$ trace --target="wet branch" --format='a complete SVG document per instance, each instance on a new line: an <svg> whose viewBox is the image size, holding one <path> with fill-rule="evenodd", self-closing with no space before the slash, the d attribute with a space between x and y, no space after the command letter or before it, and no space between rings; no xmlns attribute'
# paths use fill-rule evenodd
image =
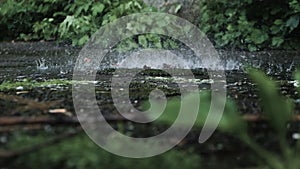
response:
<svg viewBox="0 0 300 169"><path fill-rule="evenodd" d="M49 109L49 108L58 104L62 102L60 101L50 101L40 102L32 99L20 97L21 96L9 95L2 93L0 93L0 100L8 101L13 102L18 104L18 107L13 110L9 113L13 113L12 114L19 111L23 111L22 112L30 110L38 110L43 112L47 112Z"/></svg>
<svg viewBox="0 0 300 169"><path fill-rule="evenodd" d="M267 121L269 120L265 117L261 115L246 114L242 116L243 119L248 122L256 122L263 121ZM293 115L290 120L290 121L299 122L300 122L300 115Z"/></svg>
<svg viewBox="0 0 300 169"><path fill-rule="evenodd" d="M16 116L18 117L0 117L0 126L8 125L12 125L29 124L78 124L78 122L77 118L73 117L64 117L46 116L28 117Z"/></svg>
<svg viewBox="0 0 300 169"><path fill-rule="evenodd" d="M64 116L60 117L52 116L39 116L37 117L0 117L0 125L1 127L6 126L10 126L24 124L32 125L37 124L72 124L79 125L79 122L76 117L72 117ZM26 147L20 150L12 151L8 151L0 150L0 159L11 159L25 154L30 153L49 146L57 144L64 140L64 139L72 137L82 131L82 127L77 127L75 131L64 133L56 137L50 139L44 142L28 147ZM266 121L268 120L264 117L260 115L255 115L247 114L242 116L242 117L245 121L250 122ZM114 115L107 118L105 119L108 121L122 121L126 120L125 118L119 115ZM291 120L294 121L300 121L300 115L294 115Z"/></svg>
<svg viewBox="0 0 300 169"><path fill-rule="evenodd" d="M61 116L53 115L55 116L47 115L44 115L40 116L30 117L16 116L0 117L0 126L4 126L23 125L44 124L53 124L72 125L79 125L79 122L77 118L73 116ZM255 115L247 114L242 116L243 119L248 122L268 121L266 118L261 115ZM129 120L120 115L109 115L105 116L105 121L112 121L110 122L117 121L124 121ZM291 120L292 121L299 121L300 123L300 115L294 115ZM87 120L82 122L89 122L89 118Z"/></svg>
<svg viewBox="0 0 300 169"><path fill-rule="evenodd" d="M72 125L78 125L79 123L77 117L73 116L64 116L52 115L54 116L48 115L43 115L41 116L28 117L20 116L12 116L0 117L0 127L3 126L21 125L37 124L53 124ZM120 115L108 115L102 120L111 121L125 121L129 119L127 119ZM97 119L90 117L92 118L88 118L84 121L80 121L82 122L86 122L87 123L92 122L96 122L100 120L98 119Z"/></svg>

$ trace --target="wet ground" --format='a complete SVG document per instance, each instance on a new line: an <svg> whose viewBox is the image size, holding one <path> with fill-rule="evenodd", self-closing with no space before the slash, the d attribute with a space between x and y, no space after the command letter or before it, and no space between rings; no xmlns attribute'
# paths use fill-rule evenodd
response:
<svg viewBox="0 0 300 169"><path fill-rule="evenodd" d="M20 131L43 131L45 132L58 130L56 126L62 126L68 128L75 128L78 124L74 109L72 97L72 85L64 82L72 79L72 74L75 62L80 49L60 44L45 42L40 42L36 43L0 43L0 82L12 84L20 82L20 86L16 86L6 89L1 89L0 96L0 103L1 107L0 114L0 145L5 147L8 142L13 139L12 133ZM300 53L295 51L288 52L284 51L254 52L254 53L234 51L219 51L220 56L224 60L227 92L227 97L231 98L236 101L241 114L260 114L261 110L258 102L257 91L254 84L249 80L244 70L245 66L252 66L261 68L280 83L282 94L292 97L296 103L300 103L297 98L295 89L296 83L292 78L292 73L296 67L300 65ZM199 129L194 129L178 149L194 146L198 150L200 154L204 154L210 162L207 166L209 168L217 168L215 161L223 161L225 165L229 161L230 166L222 168L231 168L231 163L235 163L239 167L251 166L251 160L246 152L249 150L244 146L234 146L240 143L232 137L223 135L219 133L215 134L207 145L198 145L197 140ZM89 83L95 84L95 89L97 102L103 113L110 120L112 125L117 128L116 122L122 122L129 130L133 130L134 135L153 135L165 127L158 128L154 126L142 125L134 124L121 118L113 103L111 96L111 78L115 69L106 69L108 70L98 71L95 81ZM171 78L165 71L146 69L138 69L141 71L132 82L130 86L130 100L135 107L140 107L144 101L148 99L150 91L157 87L164 91L167 97L175 97L181 95L178 86L175 82L178 78ZM210 89L211 83L213 83L209 77L206 70L200 64L198 68L192 70L196 79L192 82L197 85L200 90ZM62 80L61 84L57 84L38 86L26 86L24 82L38 83L45 82L55 79ZM261 134L257 134L258 140L267 128L260 128L266 124L257 123L253 123L252 132L259 130ZM5 156L16 158L13 155L9 156L9 150L5 151L0 151L0 156ZM179 81L183 84L191 81L183 77ZM130 69L123 69L124 77L126 73L130 74ZM176 73L180 76L182 71L177 69ZM124 89L120 88L120 96ZM245 160L248 160L247 165L245 164Z"/></svg>

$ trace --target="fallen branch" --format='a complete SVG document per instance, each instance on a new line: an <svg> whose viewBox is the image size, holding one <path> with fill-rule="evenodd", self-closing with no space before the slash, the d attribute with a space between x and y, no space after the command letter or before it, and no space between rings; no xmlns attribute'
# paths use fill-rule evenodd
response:
<svg viewBox="0 0 300 169"><path fill-rule="evenodd" d="M49 109L49 108L54 106L62 102L60 101L51 101L39 102L35 100L27 98L25 98L18 96L13 95L9 95L2 93L0 93L0 99L6 101L14 102L21 106L16 107L18 108L13 109L11 113L14 113L20 111L36 110L38 110L46 113Z"/></svg>
<svg viewBox="0 0 300 169"><path fill-rule="evenodd" d="M79 122L76 117L62 116L64 117L46 116L40 116L36 117L0 117L0 126L6 125L8 126L13 125L28 124L32 125L33 124L74 124L79 125ZM0 158L8 159L14 158L27 153L33 152L45 147L59 143L64 139L69 137L73 137L74 136L81 131L82 131L82 127L78 127L75 131L62 134L58 136L48 140L42 143L29 147L27 147L17 151L0 151ZM268 120L264 117L260 115L255 115L247 114L242 116L242 118L246 121L251 122L266 121ZM111 116L105 119L108 121L115 121L126 120L126 119L119 115L114 115L116 116ZM294 121L300 121L300 115L294 115L291 120Z"/></svg>
<svg viewBox="0 0 300 169"><path fill-rule="evenodd" d="M0 126L9 125L29 124L77 124L78 122L77 118L73 117L62 117L46 116L28 117L16 116L18 117L15 116L11 117L0 117Z"/></svg>
<svg viewBox="0 0 300 169"><path fill-rule="evenodd" d="M267 121L269 120L265 117L261 115L246 114L242 116L245 121L250 122L256 122L263 121ZM294 115L292 116L290 121L299 122L300 122L300 115Z"/></svg>
<svg viewBox="0 0 300 169"><path fill-rule="evenodd" d="M9 126L11 125L5 126L1 126L0 129L0 134L3 133L7 133L17 131L23 130L21 131L27 131L40 130L44 128L45 126L41 124L29 124L27 125L17 125Z"/></svg>
<svg viewBox="0 0 300 169"><path fill-rule="evenodd" d="M72 125L79 125L79 121L78 121L77 117L73 116L72 117L68 116L58 116L45 115L41 116L31 117L13 116L5 117L0 117L0 126L24 125L39 124L53 124ZM266 118L261 115L256 115L246 114L241 117L246 121L249 122L268 121ZM125 121L129 120L120 115L109 115L105 117L106 122L107 121L112 121L110 122L117 121ZM294 115L291 120L291 121L295 121L300 122L300 115ZM82 122L87 122L88 124L89 120L95 119L94 117ZM90 122L94 122L93 121L90 121ZM95 122L97 122L98 121L94 121Z"/></svg>
<svg viewBox="0 0 300 169"><path fill-rule="evenodd" d="M78 125L79 123L77 117L73 116L72 117L68 116L56 116L44 115L42 116L30 117L16 116L0 117L0 126L5 126L27 124L57 124L70 125L68 124L74 125ZM105 119L107 121L124 121L128 120L120 115L108 115L110 116L106 116ZM99 119L96 120L98 121L95 121L95 118L91 118L93 117L89 118L82 122L96 122L99 121Z"/></svg>

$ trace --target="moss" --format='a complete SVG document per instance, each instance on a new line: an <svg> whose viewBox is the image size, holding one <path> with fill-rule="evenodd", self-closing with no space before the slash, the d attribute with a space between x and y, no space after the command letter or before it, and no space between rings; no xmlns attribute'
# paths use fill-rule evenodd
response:
<svg viewBox="0 0 300 169"><path fill-rule="evenodd" d="M34 88L52 88L67 87L73 84L78 84L95 83L95 81L80 81L61 79L51 79L43 81L39 81L28 79L24 79L21 81L10 81L4 82L1 84L0 85L0 91L17 90L30 90Z"/></svg>
<svg viewBox="0 0 300 169"><path fill-rule="evenodd" d="M17 82L10 81L4 82L1 84L0 85L0 91L13 90L29 90L36 87L47 87L64 86L71 85L73 82L70 80L56 79L52 79L40 82L28 79L24 79L21 81L15 81Z"/></svg>

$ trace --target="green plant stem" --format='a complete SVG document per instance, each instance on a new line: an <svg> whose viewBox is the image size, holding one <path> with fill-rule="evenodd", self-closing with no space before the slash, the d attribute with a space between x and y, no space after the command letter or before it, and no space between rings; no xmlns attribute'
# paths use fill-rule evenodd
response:
<svg viewBox="0 0 300 169"><path fill-rule="evenodd" d="M293 157L294 153L293 154L285 138L286 134L286 132L283 133L278 135L280 136L278 137L279 139L280 148L286 161L287 166L291 166L293 162L291 161L293 161ZM289 168L291 167L286 167Z"/></svg>
<svg viewBox="0 0 300 169"><path fill-rule="evenodd" d="M264 159L271 168L276 169L286 169L284 165L281 162L280 158L277 156L271 153L259 145L248 136L248 135L245 134L241 136L240 139L245 143L253 150L263 159Z"/></svg>

